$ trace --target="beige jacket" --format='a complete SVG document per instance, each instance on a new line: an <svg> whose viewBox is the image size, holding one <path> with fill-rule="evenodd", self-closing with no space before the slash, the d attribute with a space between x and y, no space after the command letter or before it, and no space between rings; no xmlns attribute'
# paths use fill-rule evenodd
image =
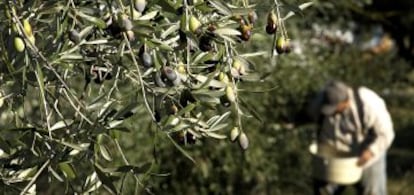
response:
<svg viewBox="0 0 414 195"><path fill-rule="evenodd" d="M324 117L319 126L318 141L319 144L326 144L333 147L342 152L350 152L357 155L359 155L363 149L369 149L374 154L374 158L365 164L365 168L375 162L379 157L383 155L390 146L394 138L394 133L392 121L390 115L382 98L381 98L373 91L365 87L360 87L358 90L362 102L363 116L362 120L359 119L358 111L353 90L349 89L348 93L351 100L351 106L342 113L329 117ZM313 112L319 113L320 101L313 104ZM360 121L364 122L366 128L362 129L363 126Z"/></svg>

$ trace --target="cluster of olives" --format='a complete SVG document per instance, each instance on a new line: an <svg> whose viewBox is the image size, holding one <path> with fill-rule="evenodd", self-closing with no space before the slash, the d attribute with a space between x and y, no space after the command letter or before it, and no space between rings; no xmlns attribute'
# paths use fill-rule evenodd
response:
<svg viewBox="0 0 414 195"><path fill-rule="evenodd" d="M239 146L244 150L246 150L247 149L249 145L249 141L247 135L243 132L241 132L239 128L236 126L235 128L234 126L230 132L230 139L233 143L234 142L238 139Z"/></svg>
<svg viewBox="0 0 414 195"><path fill-rule="evenodd" d="M248 13L247 20L245 17L241 16L236 16L235 19L236 20L238 21L240 25L238 29L239 30L241 34L239 37L241 40L246 41L250 40L250 39L252 35L253 26L254 26L258 18L257 13L253 11L251 11Z"/></svg>
<svg viewBox="0 0 414 195"><path fill-rule="evenodd" d="M180 131L173 134L174 141L175 139L180 145L195 144L197 139L197 138L194 134L189 131Z"/></svg>
<svg viewBox="0 0 414 195"><path fill-rule="evenodd" d="M186 39L185 33L184 33L187 29L192 33L198 37L199 37L199 41L198 46L200 50L204 52L208 52L213 50L212 39L216 36L212 33L216 28L215 26L211 24L207 29L208 30L204 34L202 28L202 24L196 16L192 15L191 15L188 22L188 28L186 27L186 23L184 15L181 20L181 32L182 38L180 39Z"/></svg>
<svg viewBox="0 0 414 195"><path fill-rule="evenodd" d="M278 54L288 53L291 51L292 47L290 43L290 39L287 38L285 34L284 36L284 32L282 32L281 35L276 38L276 41L275 48ZM272 11L268 13L266 28L265 29L268 34L274 34L278 31L279 25L280 24L281 24L278 18L274 12ZM284 30L283 28L282 31Z"/></svg>
<svg viewBox="0 0 414 195"><path fill-rule="evenodd" d="M19 35L19 30L18 32L16 24L13 24L12 27L13 31L16 35L14 37L14 41L13 39L14 46L17 52L22 52L24 51L26 46L24 40L23 42L22 36ZM24 19L22 23L23 23L23 32L21 33L25 33L29 41L34 45L35 43L35 38L33 33L32 28L30 24L28 19Z"/></svg>

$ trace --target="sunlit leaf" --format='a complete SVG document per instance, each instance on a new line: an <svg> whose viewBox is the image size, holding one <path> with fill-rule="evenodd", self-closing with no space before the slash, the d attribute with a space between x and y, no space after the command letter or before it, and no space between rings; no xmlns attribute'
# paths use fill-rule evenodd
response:
<svg viewBox="0 0 414 195"><path fill-rule="evenodd" d="M219 35L232 35L237 36L241 35L241 32L238 30L230 28L221 28L216 30L213 32Z"/></svg>
<svg viewBox="0 0 414 195"><path fill-rule="evenodd" d="M195 107L196 109L196 104L192 103L190 104L189 104L184 108L180 110L177 114L177 116L180 116L186 113L191 112Z"/></svg>
<svg viewBox="0 0 414 195"><path fill-rule="evenodd" d="M108 161L112 161L113 160L109 152L106 147L102 144L99 144L99 150L103 158Z"/></svg>
<svg viewBox="0 0 414 195"><path fill-rule="evenodd" d="M17 176L17 178L25 179L29 179L31 177L35 174L37 170L37 166L33 167L25 169L24 169L20 171L19 172Z"/></svg>
<svg viewBox="0 0 414 195"><path fill-rule="evenodd" d="M295 10L297 11L290 11L284 18L283 16L283 20L285 20L289 18L294 15L296 14L294 13L298 13L303 16L302 10L303 10L313 5L313 2L308 2L304 3L300 5L296 8L299 8Z"/></svg>
<svg viewBox="0 0 414 195"><path fill-rule="evenodd" d="M56 123L52 126L51 125L50 131L52 131L67 127L71 125L74 121L71 119L65 119L67 120L60 121Z"/></svg>
<svg viewBox="0 0 414 195"><path fill-rule="evenodd" d="M64 174L67 179L71 180L76 178L76 175L71 164L66 162L61 162L63 163L59 163L58 165L60 169Z"/></svg>
<svg viewBox="0 0 414 195"><path fill-rule="evenodd" d="M154 18L156 15L157 17L158 11L152 11L138 18L138 20L150 20Z"/></svg>
<svg viewBox="0 0 414 195"><path fill-rule="evenodd" d="M102 20L96 17L87 15L82 12L77 12L79 16L89 21L90 22L94 23L96 25L101 29L107 28L106 27L106 23Z"/></svg>
<svg viewBox="0 0 414 195"><path fill-rule="evenodd" d="M223 1L217 0L208 0L214 8L216 8L221 14L229 16L233 14L232 13L231 9L222 2Z"/></svg>

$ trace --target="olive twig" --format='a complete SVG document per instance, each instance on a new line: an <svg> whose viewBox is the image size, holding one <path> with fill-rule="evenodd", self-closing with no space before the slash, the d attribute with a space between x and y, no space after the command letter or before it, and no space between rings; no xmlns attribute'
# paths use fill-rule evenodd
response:
<svg viewBox="0 0 414 195"><path fill-rule="evenodd" d="M141 91L143 96L145 106L148 112L149 113L150 113L152 121L156 122L156 120L147 99L146 94L144 82L142 78L142 74L140 70L139 66L135 57L134 54L133 50L126 34L127 33L123 33L124 39L126 43L128 48L131 52L130 53L133 63L134 64L136 68L138 73L137 78L140 84Z"/></svg>
<svg viewBox="0 0 414 195"><path fill-rule="evenodd" d="M276 4L277 20L278 23L281 29L282 38L283 36L286 39L288 39L288 35L283 21L281 16L280 9L280 5L278 1L279 0L274 0L275 4Z"/></svg>
<svg viewBox="0 0 414 195"><path fill-rule="evenodd" d="M120 67L118 67L117 72L115 76L114 83L109 92L108 93L107 99L108 98L109 100L113 92L117 87L118 80L120 71Z"/></svg>
<svg viewBox="0 0 414 195"><path fill-rule="evenodd" d="M236 81L233 76L232 78L231 76L231 85L233 86L229 86L233 88L233 92L235 97L235 101L234 102L236 110L237 124L240 130L240 132L243 132L242 124L241 120L240 109L238 98L237 87ZM231 53L230 49L233 48L227 44L229 44L226 40L225 43L225 47L227 51L227 60L233 59L231 57ZM228 63L229 68L231 69L231 63Z"/></svg>
<svg viewBox="0 0 414 195"><path fill-rule="evenodd" d="M125 164L125 165L129 166L130 164L120 145L118 140L116 139L112 140L114 141L117 148ZM152 194L148 188L146 187L145 186L136 175L133 171L133 170L130 171L133 173L134 177L139 185L140 185L145 188L148 193Z"/></svg>
<svg viewBox="0 0 414 195"><path fill-rule="evenodd" d="M30 41L28 36L26 32L20 29L24 29L23 25L18 18L18 17L15 12L12 11L11 14L13 19L15 23L18 27L17 30L22 34L25 41L33 51L34 52L36 56L34 57L39 57L45 63L44 66L45 67L52 72L61 83L66 90L64 91L69 91L69 93L78 104L78 105L82 105L82 104L79 99L75 96L66 83L58 73L52 66L52 65L36 46L35 44ZM92 125L93 123L86 116L82 114L78 108L77 108L73 103L72 106L76 111L78 114L79 112L82 117L82 118ZM72 101L70 97L71 96L66 96L71 103ZM7 4L10 8L10 4L9 1L6 1Z"/></svg>

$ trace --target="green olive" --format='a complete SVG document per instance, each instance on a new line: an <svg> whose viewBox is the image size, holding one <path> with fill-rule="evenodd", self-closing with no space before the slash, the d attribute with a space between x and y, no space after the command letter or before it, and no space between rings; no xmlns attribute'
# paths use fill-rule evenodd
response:
<svg viewBox="0 0 414 195"><path fill-rule="evenodd" d="M291 47L290 40L283 37L278 37L276 41L276 49L279 54L285 53L289 53L291 51Z"/></svg>
<svg viewBox="0 0 414 195"><path fill-rule="evenodd" d="M284 53L285 44L286 42L285 43L285 38L283 37L278 37L276 41L276 51L280 54Z"/></svg>
<svg viewBox="0 0 414 195"><path fill-rule="evenodd" d="M218 76L218 80L223 82L227 84L230 82L229 78L226 73L222 72L220 72Z"/></svg>
<svg viewBox="0 0 414 195"><path fill-rule="evenodd" d="M23 21L23 25L25 33L29 36L33 35L32 34L32 28L28 20L29 19L24 19Z"/></svg>
<svg viewBox="0 0 414 195"><path fill-rule="evenodd" d="M233 127L230 133L230 139L232 142L236 141L236 140L238 137L240 133L240 132L238 127Z"/></svg>
<svg viewBox="0 0 414 195"><path fill-rule="evenodd" d="M242 65L243 67L243 63L237 58L234 58L232 63L232 67L238 70Z"/></svg>
<svg viewBox="0 0 414 195"><path fill-rule="evenodd" d="M230 102L234 102L236 101L236 97L233 89L231 86L227 86L225 89L225 93L227 98Z"/></svg>
<svg viewBox="0 0 414 195"><path fill-rule="evenodd" d="M138 11L142 13L145 9L146 4L146 0L135 0L134 3L134 8Z"/></svg>
<svg viewBox="0 0 414 195"><path fill-rule="evenodd" d="M241 132L239 136L239 144L242 149L245 150L247 149L249 145L249 141L247 135L243 132Z"/></svg>
<svg viewBox="0 0 414 195"><path fill-rule="evenodd" d="M189 25L189 29L192 33L199 34L200 32L201 22L194 16L190 16Z"/></svg>
<svg viewBox="0 0 414 195"><path fill-rule="evenodd" d="M182 74L186 74L186 72L187 72L184 64L182 63L180 63L177 67L177 71Z"/></svg>
<svg viewBox="0 0 414 195"><path fill-rule="evenodd" d="M133 31L132 30L128 30L127 32L126 30L127 37L129 41L134 41L135 39L135 35Z"/></svg>
<svg viewBox="0 0 414 195"><path fill-rule="evenodd" d="M16 36L14 39L14 46L16 50L16 51L21 52L23 52L25 49L25 44L21 37Z"/></svg>
<svg viewBox="0 0 414 195"><path fill-rule="evenodd" d="M123 30L124 31L128 31L132 30L133 26L132 22L131 21L128 17L127 15L121 15L121 21L120 25Z"/></svg>

